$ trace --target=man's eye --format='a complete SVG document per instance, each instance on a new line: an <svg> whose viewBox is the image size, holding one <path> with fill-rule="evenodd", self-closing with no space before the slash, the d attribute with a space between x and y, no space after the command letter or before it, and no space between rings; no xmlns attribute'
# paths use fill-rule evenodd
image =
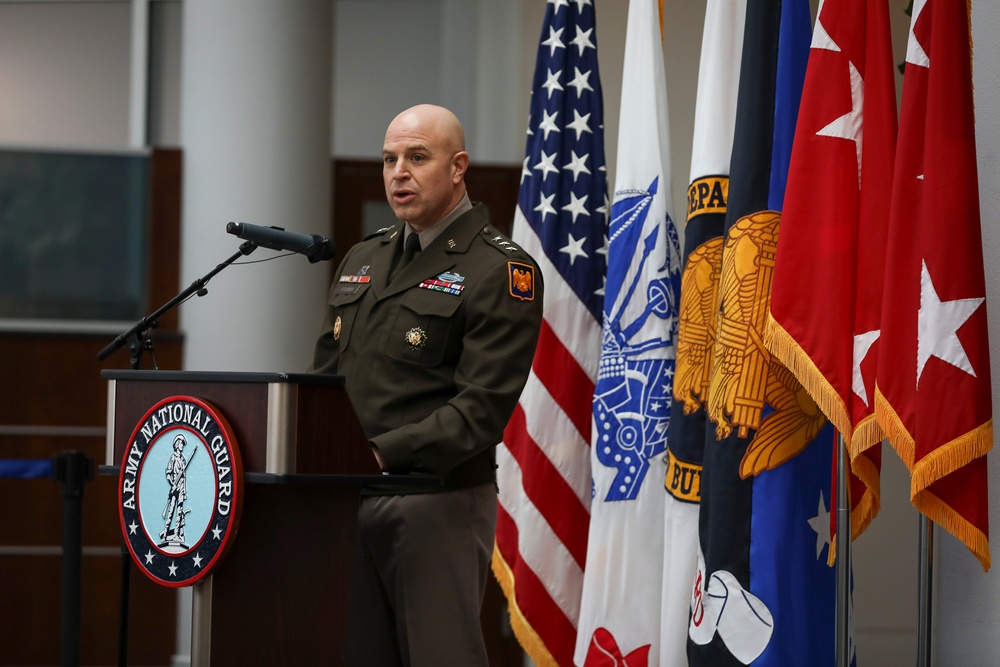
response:
<svg viewBox="0 0 1000 667"><path fill-rule="evenodd" d="M416 162L421 162L425 160L425 156L421 155L418 154L411 157L411 161Z"/></svg>

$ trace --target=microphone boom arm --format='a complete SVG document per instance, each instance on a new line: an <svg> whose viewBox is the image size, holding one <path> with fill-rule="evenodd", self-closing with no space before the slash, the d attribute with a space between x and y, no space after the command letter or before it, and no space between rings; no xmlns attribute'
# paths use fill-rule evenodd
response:
<svg viewBox="0 0 1000 667"><path fill-rule="evenodd" d="M198 279L154 312L140 319L128 329L120 334L96 355L98 360L104 360L127 342L130 354L130 369L136 370L140 368L141 357L144 351L152 349L152 342L145 338L148 329L157 327L159 319L164 315L194 294L202 296L207 293L206 286L213 277L242 256L250 255L259 246L249 240L240 245L239 250L204 276Z"/></svg>

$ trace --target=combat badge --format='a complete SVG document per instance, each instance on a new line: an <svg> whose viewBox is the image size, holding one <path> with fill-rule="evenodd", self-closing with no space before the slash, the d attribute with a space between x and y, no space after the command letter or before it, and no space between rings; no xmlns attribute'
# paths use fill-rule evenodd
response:
<svg viewBox="0 0 1000 667"><path fill-rule="evenodd" d="M534 267L528 264L510 261L508 263L509 285L509 293L513 296L519 299L529 301L534 299Z"/></svg>
<svg viewBox="0 0 1000 667"><path fill-rule="evenodd" d="M145 414L133 432L122 461L119 482L119 504L121 528L133 560L142 572L157 584L172 587L192 585L212 572L231 545L237 532L243 498L242 465L235 439L226 420L208 403L190 396L172 396L157 403Z"/></svg>

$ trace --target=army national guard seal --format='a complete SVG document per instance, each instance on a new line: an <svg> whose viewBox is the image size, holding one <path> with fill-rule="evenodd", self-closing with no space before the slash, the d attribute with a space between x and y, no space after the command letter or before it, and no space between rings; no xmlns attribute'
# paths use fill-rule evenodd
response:
<svg viewBox="0 0 1000 667"><path fill-rule="evenodd" d="M122 461L119 483L119 503L122 531L134 561L143 572L158 584L174 587L191 585L210 573L227 551L236 535L243 498L242 465L234 436L224 417L207 402L188 396L173 396L156 403L144 416L133 432Z"/></svg>

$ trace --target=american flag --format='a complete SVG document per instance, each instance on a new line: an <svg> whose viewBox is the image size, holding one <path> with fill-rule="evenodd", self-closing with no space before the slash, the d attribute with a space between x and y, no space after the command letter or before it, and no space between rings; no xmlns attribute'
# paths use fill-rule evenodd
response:
<svg viewBox="0 0 1000 667"><path fill-rule="evenodd" d="M533 83L525 156L512 237L537 260L545 282L544 320L532 372L498 450L499 513L493 569L507 597L513 630L530 657L539 665L572 665L585 563L592 488L590 462L591 407L600 354L608 208L604 147L602 97L596 52L595 9L591 0L549 0L542 28Z"/></svg>

